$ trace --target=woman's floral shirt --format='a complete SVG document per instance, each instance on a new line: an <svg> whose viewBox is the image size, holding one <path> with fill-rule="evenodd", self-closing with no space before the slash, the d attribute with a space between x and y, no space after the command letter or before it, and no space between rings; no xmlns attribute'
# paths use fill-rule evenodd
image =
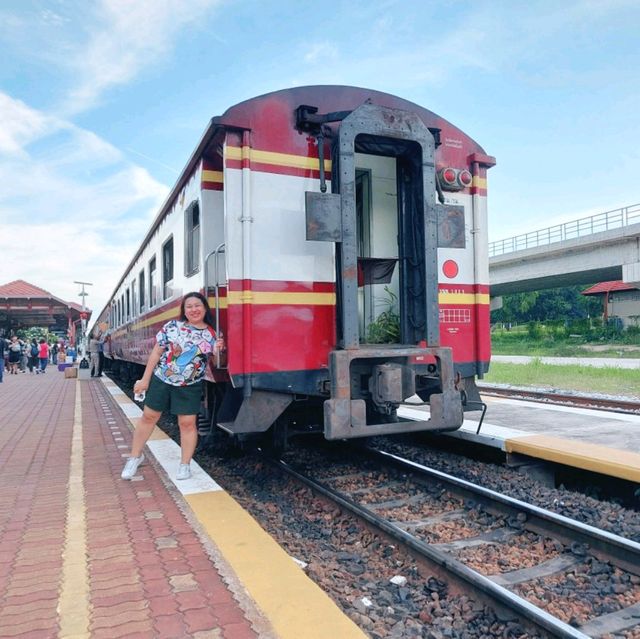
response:
<svg viewBox="0 0 640 639"><path fill-rule="evenodd" d="M156 335L156 343L165 349L159 363L154 371L154 375L164 382L176 386L192 385L203 379L206 371L208 356L214 352L216 338L214 329L207 326L201 330L186 322L173 320L166 323Z"/></svg>

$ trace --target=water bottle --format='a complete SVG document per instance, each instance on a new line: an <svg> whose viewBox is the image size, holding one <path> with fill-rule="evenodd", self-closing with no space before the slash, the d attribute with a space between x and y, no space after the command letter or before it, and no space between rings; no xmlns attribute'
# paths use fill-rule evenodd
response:
<svg viewBox="0 0 640 639"><path fill-rule="evenodd" d="M144 391L142 391L138 393L134 393L134 400L137 402L143 402L145 398L146 394L146 391L142 390ZM139 380L135 383L137 384L140 380Z"/></svg>

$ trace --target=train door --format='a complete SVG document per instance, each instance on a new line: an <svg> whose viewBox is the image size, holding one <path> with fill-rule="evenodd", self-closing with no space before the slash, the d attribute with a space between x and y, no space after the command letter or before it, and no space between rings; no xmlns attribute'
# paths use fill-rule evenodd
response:
<svg viewBox="0 0 640 639"><path fill-rule="evenodd" d="M357 235L359 337L360 343L397 343L399 339L399 270L396 265L398 260L398 220L395 158L356 153L356 213Z"/></svg>
<svg viewBox="0 0 640 639"><path fill-rule="evenodd" d="M338 325L339 345L343 348L357 348L362 344L384 343L414 345L422 342L432 346L439 346L437 258L437 235L438 211L435 201L436 190L434 161L435 143L433 136L420 121L407 122L411 115L388 110L364 104L341 123L340 142L334 160L338 166L339 178L336 205L340 207L340 240L337 259Z"/></svg>

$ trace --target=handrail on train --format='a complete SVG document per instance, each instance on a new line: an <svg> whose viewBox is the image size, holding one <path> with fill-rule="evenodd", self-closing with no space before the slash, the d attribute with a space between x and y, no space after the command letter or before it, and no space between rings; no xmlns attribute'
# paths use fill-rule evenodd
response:
<svg viewBox="0 0 640 639"><path fill-rule="evenodd" d="M220 284L219 279L219 262L218 258L220 255L225 253L225 243L221 243L212 251L207 254L204 260L204 285L205 295L208 299L209 288L208 275L208 264L211 257L215 256L214 269L215 278L214 289L215 311L215 328L217 337L222 337L222 334L219 328L220 321L219 320L220 311L219 298L219 288ZM216 352L216 367L220 368L220 353Z"/></svg>
<svg viewBox="0 0 640 639"><path fill-rule="evenodd" d="M489 257L496 256L549 244L626 226L640 222L640 203L596 214L592 216L505 239L489 243Z"/></svg>

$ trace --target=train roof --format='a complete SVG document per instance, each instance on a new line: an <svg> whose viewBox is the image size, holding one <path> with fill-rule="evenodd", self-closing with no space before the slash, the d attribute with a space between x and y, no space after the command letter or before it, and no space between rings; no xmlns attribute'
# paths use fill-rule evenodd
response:
<svg viewBox="0 0 640 639"><path fill-rule="evenodd" d="M486 157L484 149L468 135L440 116L412 102L391 94L365 88L340 85L310 85L279 90L248 99L229 108L221 115L212 118L175 184L168 195L140 245L115 287L109 299L113 297L163 218L173 205L181 190L188 180L202 157L207 154L217 134L225 130L252 130L254 137L251 141L258 147L281 152L308 154L308 134L282 136L283 126L295 130L295 109L302 104L317 107L320 113L353 110L366 102L376 105L416 112L427 127L440 129L442 145L462 163L472 153ZM103 316L104 308L98 317Z"/></svg>
<svg viewBox="0 0 640 639"><path fill-rule="evenodd" d="M261 148L261 142L269 142L269 135L275 126L288 123L292 130L295 126L295 109L301 105L310 105L318 108L319 113L353 110L366 102L371 104L414 112L421 118L427 127L440 129L443 133L443 143L446 136L455 141L457 146L463 146L467 154L472 153L485 154L484 149L469 136L442 117L415 103L391 94L359 87L336 85L312 85L279 90L252 98L232 106L221 116L212 119L212 123L239 129L252 129L253 135L257 135L256 146ZM300 146L308 147L305 134L290 137L300 142ZM265 119L268 124L273 126L265 126ZM257 126L258 118L261 126Z"/></svg>

